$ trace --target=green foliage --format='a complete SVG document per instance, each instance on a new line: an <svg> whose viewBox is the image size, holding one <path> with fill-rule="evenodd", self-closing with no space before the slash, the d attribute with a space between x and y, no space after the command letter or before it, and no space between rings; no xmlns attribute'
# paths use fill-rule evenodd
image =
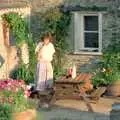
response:
<svg viewBox="0 0 120 120"><path fill-rule="evenodd" d="M67 45L66 40L65 42L66 37L68 34L68 30L71 19L71 14L68 12L64 13L58 8L52 8L48 9L45 13L41 13L40 16L40 35L41 37L44 33L49 32L53 35L54 41L53 40L56 50L56 52L53 63L54 69L54 75L58 75L59 74L63 71L62 68L63 64L62 66L62 59L66 51L68 46Z"/></svg>
<svg viewBox="0 0 120 120"><path fill-rule="evenodd" d="M101 6L93 5L91 6L80 6L80 10L85 11L107 11L107 7Z"/></svg>
<svg viewBox="0 0 120 120"><path fill-rule="evenodd" d="M29 52L29 63L30 64L26 65L23 63L21 61L17 68L16 70L15 68L15 70L11 72L11 78L16 79L20 79L24 80L27 84L34 82L34 77L36 66L36 56L34 50L35 52L35 43L31 38L33 37L29 36L29 39L27 41Z"/></svg>
<svg viewBox="0 0 120 120"><path fill-rule="evenodd" d="M3 104L1 105L0 106L0 120L12 120L11 117L11 112L12 112L11 108L9 104Z"/></svg>
<svg viewBox="0 0 120 120"><path fill-rule="evenodd" d="M11 73L11 77L15 79L22 79L27 83L33 82L34 78L35 68L36 61L34 52L35 48L35 44L33 40L30 38L32 38L28 31L28 27L21 15L17 14L19 13L9 12L11 13L4 14L2 17L5 22L6 20L6 23L10 29L11 29L13 33L15 38L15 42L17 47L20 48L21 44L25 42L28 44L29 54L30 59L29 60L29 64L27 65L23 64L22 60L21 60L21 56L20 59L20 63L17 69L15 70Z"/></svg>
<svg viewBox="0 0 120 120"><path fill-rule="evenodd" d="M67 7L63 5L60 7L66 11L69 11L70 10L70 12L72 8L72 11L88 11L86 12L91 11L98 11L96 12L101 11L107 11L108 8L103 6L93 5L84 5L86 6L80 5L75 5L77 6L73 5L69 5L69 7ZM69 8L70 8L70 9L69 9Z"/></svg>
<svg viewBox="0 0 120 120"><path fill-rule="evenodd" d="M29 48L28 46L29 52L29 59L30 57L29 61L29 65L27 71L29 72L26 80L29 81L26 83L34 82L34 80L33 82L36 68L36 62L37 62L35 53L35 49L36 45L34 41L33 42L32 37L30 34L28 41L28 43L27 41Z"/></svg>
<svg viewBox="0 0 120 120"><path fill-rule="evenodd" d="M21 62L19 64L17 68L11 72L10 77L14 79L20 79L24 80L26 84L28 84L34 82L34 77L36 66L36 57L34 52L35 48L35 43L30 39L28 42L29 56L30 60L29 58L29 64L27 65Z"/></svg>
<svg viewBox="0 0 120 120"><path fill-rule="evenodd" d="M16 79L20 79L24 80L26 84L28 84L34 82L34 77L36 66L36 57L34 52L35 48L35 44L32 40L31 38L28 42L29 48L28 47L29 51L29 55L30 57L29 63L30 64L26 65L21 62L16 69L12 71L10 76L12 77L10 78Z"/></svg>
<svg viewBox="0 0 120 120"><path fill-rule="evenodd" d="M25 64L20 63L17 68L13 71L11 73L10 77L13 79L19 79L17 80L21 79L25 81L27 83L31 82L30 81L29 77L30 78L29 74L30 76L29 71Z"/></svg>
<svg viewBox="0 0 120 120"><path fill-rule="evenodd" d="M120 2L119 0L115 0L117 1L112 1L111 7L109 9L111 10L108 11L110 15L111 15L113 20L111 22L108 27L108 28L112 35L110 39L110 40L108 47L103 51L105 52L109 52L110 54L119 53L120 53L120 23L119 25L120 17L120 10L118 9Z"/></svg>
<svg viewBox="0 0 120 120"><path fill-rule="evenodd" d="M104 53L100 60L98 64L98 68L94 73L94 75L92 79L93 83L94 86L107 85L112 84L114 81L119 80L120 80L120 53L111 53L107 52L105 53Z"/></svg>
<svg viewBox="0 0 120 120"><path fill-rule="evenodd" d="M113 18L112 24L111 22L108 28L112 34L111 39L110 37L110 41L108 45L104 50L103 52L103 56L102 56L98 65L98 69L95 72L95 74L93 78L93 83L95 86L104 85L112 84L115 80L120 80L120 27L119 22L120 18L119 13L120 12L118 8L119 6L119 1L117 0L116 1L112 1L111 7L110 5L108 12L109 12L109 13Z"/></svg>
<svg viewBox="0 0 120 120"><path fill-rule="evenodd" d="M65 13L61 12L59 8L52 8L50 9L44 13L41 13L40 16L40 37L42 37L44 33L49 32L53 35L55 40L54 43L56 50L56 54L54 58L53 64L55 73L55 75L59 75L62 74L63 71L62 66L62 57L63 57L66 50L66 44L65 39L67 35L67 31L70 23L70 20L71 16L69 12ZM16 42L16 47L17 45L20 49L20 45L24 42L27 42L29 49L29 54L30 58L29 61L29 65L27 66L22 63L22 61L20 61L20 63L18 67L15 71L12 72L11 77L15 79L23 79L27 83L33 82L36 65L36 57L34 52L35 48L35 42L30 38L32 38L31 35L28 34L28 30L26 24L24 20L21 16L16 13L7 13L9 14L5 14L2 16L3 18L7 23L9 28L13 31Z"/></svg>
<svg viewBox="0 0 120 120"><path fill-rule="evenodd" d="M11 13L7 13L2 16L3 20L7 22L6 23L8 26L12 31L16 41L15 40L16 46L18 46L23 42L21 41L25 41L27 38L26 25L24 20L21 15L18 15L20 14L13 12L9 12Z"/></svg>
<svg viewBox="0 0 120 120"><path fill-rule="evenodd" d="M9 104L12 110L12 112L19 112L23 111L27 109L29 109L29 105L26 98L30 95L29 91L28 91L27 87L24 82L23 80L8 80L4 81L1 81L0 86L1 89L0 94L0 105L5 104Z"/></svg>
<svg viewBox="0 0 120 120"><path fill-rule="evenodd" d="M1 55L0 56L0 69L2 67L5 61Z"/></svg>

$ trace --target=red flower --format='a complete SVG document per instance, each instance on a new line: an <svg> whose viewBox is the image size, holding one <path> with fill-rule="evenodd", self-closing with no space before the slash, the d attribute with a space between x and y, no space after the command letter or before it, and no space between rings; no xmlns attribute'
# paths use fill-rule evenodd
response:
<svg viewBox="0 0 120 120"><path fill-rule="evenodd" d="M14 100L14 96L15 98L17 94L21 94L21 96L24 96L26 98L30 96L30 92L27 90L27 86L25 84L23 80L17 80L7 79L9 80L1 81L0 82L0 104L8 102L6 103L12 103ZM19 92L20 91L22 92Z"/></svg>

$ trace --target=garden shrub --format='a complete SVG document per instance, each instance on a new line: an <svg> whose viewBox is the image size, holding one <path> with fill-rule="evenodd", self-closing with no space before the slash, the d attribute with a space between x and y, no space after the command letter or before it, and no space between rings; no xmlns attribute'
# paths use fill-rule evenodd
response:
<svg viewBox="0 0 120 120"><path fill-rule="evenodd" d="M12 110L9 104L4 104L0 105L0 120L13 120L11 118L13 117L11 116Z"/></svg>
<svg viewBox="0 0 120 120"><path fill-rule="evenodd" d="M97 66L97 68L95 72L93 72L94 75L92 79L93 85L96 86L107 85L111 84L115 81L120 79L120 54L118 53L111 53L107 52L102 55L104 56L101 56L101 58Z"/></svg>
<svg viewBox="0 0 120 120"><path fill-rule="evenodd" d="M67 43L66 45L65 39L68 33L67 32L67 31L69 27L71 16L69 12L64 13L58 7L56 8L51 8L46 11L47 12L40 13L40 33L40 37L43 36L44 33L49 32L50 32L55 40L54 43L56 51L56 53L53 61L54 75L55 76L57 76L63 73L64 72L63 70L62 59L68 46L66 47ZM11 12L13 13L8 13L3 15L2 17L5 22L6 20L6 22L8 26L12 31L15 38L15 43L18 48L20 48L21 44L25 43L24 42L28 44L29 54L29 64L27 65L23 64L22 60L20 60L20 63L18 67L13 71L12 72L10 76L11 77L15 79L23 79L28 84L34 80L34 77L36 65L36 56L34 51L35 51L36 44L35 41L32 40L32 37L30 33L29 32L28 27L24 20L21 16L16 13ZM26 67L27 66L29 67Z"/></svg>
<svg viewBox="0 0 120 120"><path fill-rule="evenodd" d="M15 38L15 44L17 47L20 54L19 56L20 58L20 63L17 68L18 69L13 70L10 76L11 78L18 79L22 79L27 83L33 82L34 78L35 68L36 62L34 50L35 50L35 43L32 39L32 37L30 33L29 34L28 26L24 19L25 18L21 18L23 17L17 13L13 12L9 12L11 13L4 14L2 17L4 21L5 21L7 25L13 33L13 35ZM23 44L26 43L28 44L29 54L29 64L24 64L21 58L21 50L20 48L22 44Z"/></svg>
<svg viewBox="0 0 120 120"><path fill-rule="evenodd" d="M112 23L109 24L107 32L108 31L112 32L111 33L110 41L108 45L103 51L103 55L102 55L99 63L98 64L98 68L94 73L93 79L92 79L94 86L107 85L112 84L114 81L119 80L120 80L120 29L119 29L120 27L118 23L119 23L120 16L119 15L119 11L117 7L118 5L117 1L112 1L111 8L110 6L108 13L114 18L114 22L113 20Z"/></svg>
<svg viewBox="0 0 120 120"><path fill-rule="evenodd" d="M63 66L62 58L63 58L65 53L66 53L68 46L65 40L67 35L68 35L68 31L71 19L71 14L69 12L65 12L61 11L61 9L57 7L53 8L48 9L46 12L44 12L39 14L40 18L40 35L41 37L44 33L49 32L51 33L53 37L53 41L56 51L53 62L54 74L54 76L58 76L62 74L63 74L64 71Z"/></svg>

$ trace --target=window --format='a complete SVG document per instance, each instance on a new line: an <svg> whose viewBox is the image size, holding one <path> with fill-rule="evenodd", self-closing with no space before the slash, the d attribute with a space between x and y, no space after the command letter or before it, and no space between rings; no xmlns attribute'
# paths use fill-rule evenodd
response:
<svg viewBox="0 0 120 120"><path fill-rule="evenodd" d="M76 12L74 14L74 44L75 42L74 47L74 52L77 53L87 52L92 53L97 53L99 52L100 54L102 47L102 14L100 13L92 13L88 14Z"/></svg>

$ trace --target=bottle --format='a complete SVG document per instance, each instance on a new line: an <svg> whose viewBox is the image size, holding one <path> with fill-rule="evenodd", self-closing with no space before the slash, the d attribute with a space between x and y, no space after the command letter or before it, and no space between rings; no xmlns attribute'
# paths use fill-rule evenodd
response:
<svg viewBox="0 0 120 120"><path fill-rule="evenodd" d="M72 71L72 78L73 80L76 76L76 66L77 65L73 64Z"/></svg>

